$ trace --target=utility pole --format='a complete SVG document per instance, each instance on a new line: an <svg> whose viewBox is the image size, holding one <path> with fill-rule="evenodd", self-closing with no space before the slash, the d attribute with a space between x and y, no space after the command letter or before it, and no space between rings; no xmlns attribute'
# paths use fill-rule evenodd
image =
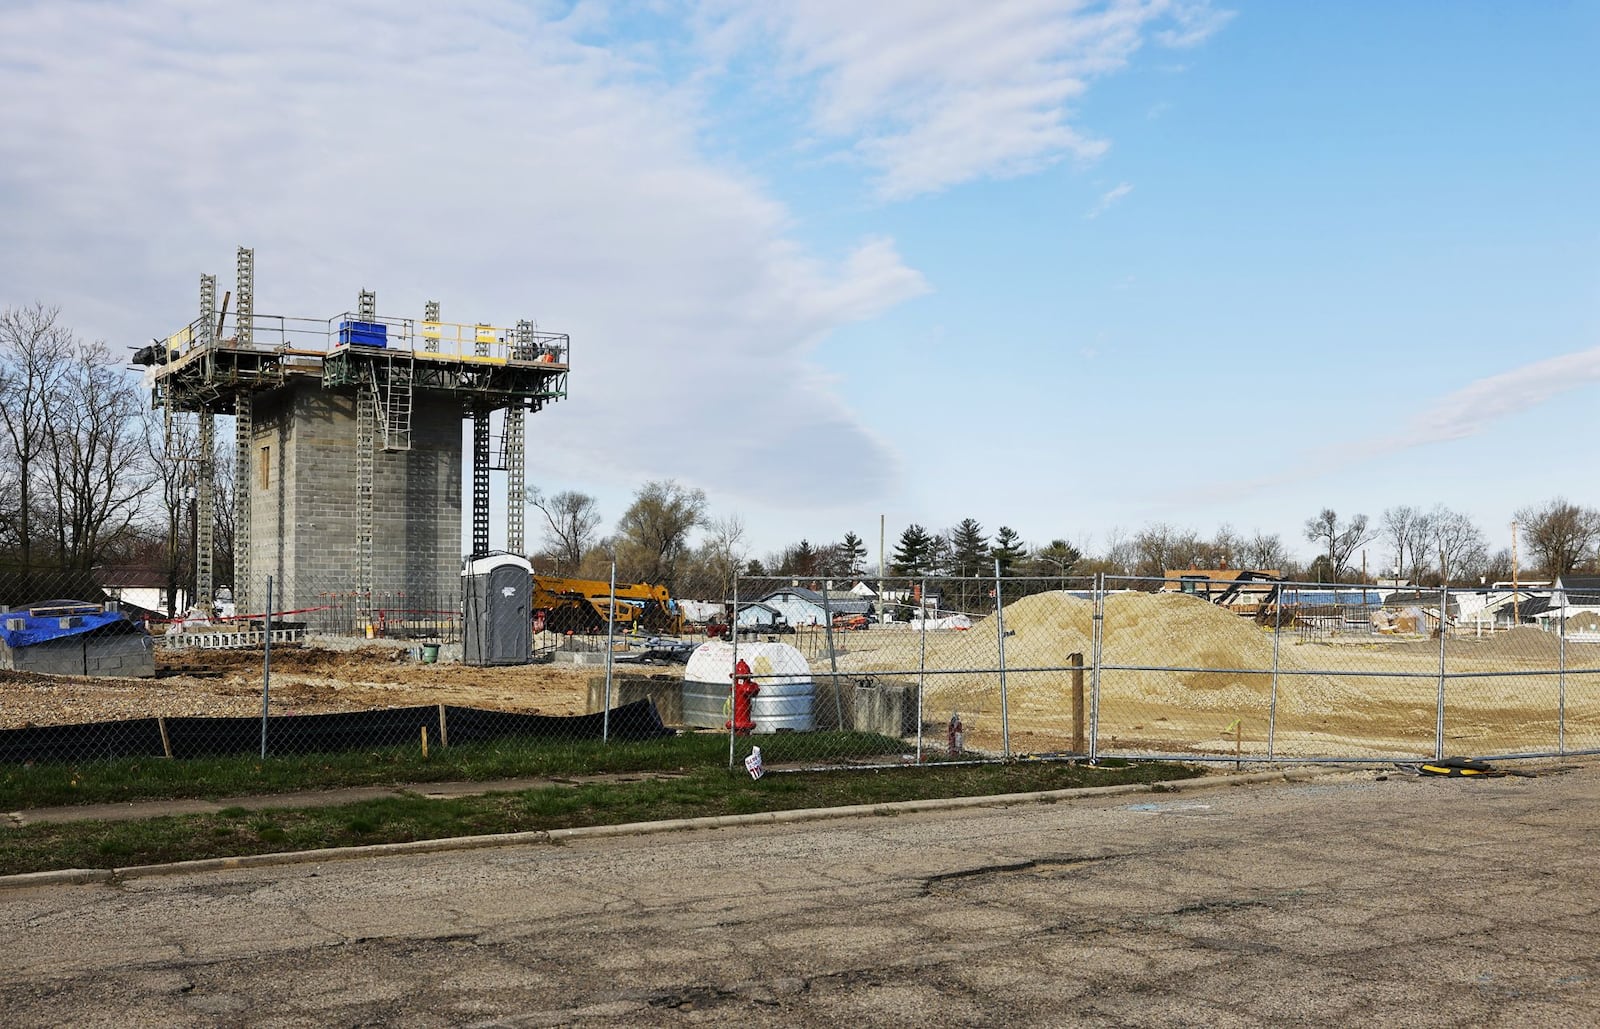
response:
<svg viewBox="0 0 1600 1029"><path fill-rule="evenodd" d="M1511 523L1512 539L1512 552L1513 594L1512 600L1513 610L1513 628L1520 624L1519 600L1518 591L1518 548L1517 535L1518 523L1514 519Z"/></svg>

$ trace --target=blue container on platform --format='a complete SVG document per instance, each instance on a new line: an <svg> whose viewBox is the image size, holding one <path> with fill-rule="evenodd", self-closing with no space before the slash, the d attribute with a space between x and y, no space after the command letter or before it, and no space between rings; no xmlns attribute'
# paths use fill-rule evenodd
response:
<svg viewBox="0 0 1600 1029"><path fill-rule="evenodd" d="M382 348L386 347L386 339L387 325L382 323L355 321L340 321L339 326L339 344L344 345L356 345Z"/></svg>

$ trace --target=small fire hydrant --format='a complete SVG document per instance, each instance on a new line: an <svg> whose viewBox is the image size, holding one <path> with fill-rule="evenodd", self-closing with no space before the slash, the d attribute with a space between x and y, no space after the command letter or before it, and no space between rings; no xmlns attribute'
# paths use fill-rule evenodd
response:
<svg viewBox="0 0 1600 1029"><path fill-rule="evenodd" d="M736 664L733 676L734 682L733 715L731 723L725 723L725 727L732 727L736 735L748 735L756 727L752 717L752 700L761 690L752 677L751 669L745 660L740 659Z"/></svg>
<svg viewBox="0 0 1600 1029"><path fill-rule="evenodd" d="M948 725L948 751L951 758L962 755L964 744L964 729L959 712L953 712Z"/></svg>

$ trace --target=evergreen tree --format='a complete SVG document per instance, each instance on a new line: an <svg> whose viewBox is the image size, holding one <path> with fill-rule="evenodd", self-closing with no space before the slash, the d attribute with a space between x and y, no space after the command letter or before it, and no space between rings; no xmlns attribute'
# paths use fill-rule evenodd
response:
<svg viewBox="0 0 1600 1029"><path fill-rule="evenodd" d="M808 539L803 538L793 549L790 560L791 570L796 576L815 576L818 572L818 551L810 544Z"/></svg>
<svg viewBox="0 0 1600 1029"><path fill-rule="evenodd" d="M900 535L893 557L893 567L895 575L910 576L918 576L926 574L932 539L926 529L918 524L912 522Z"/></svg>
<svg viewBox="0 0 1600 1029"><path fill-rule="evenodd" d="M843 569L844 574L852 577L859 576L862 572L867 551L862 539L852 532L847 532L842 542L837 545L837 550Z"/></svg>
<svg viewBox="0 0 1600 1029"><path fill-rule="evenodd" d="M1065 539L1054 539L1045 547L1040 549L1035 555L1035 563L1039 574L1046 576L1058 576L1064 580L1073 573L1074 568L1083 558L1082 553Z"/></svg>
<svg viewBox="0 0 1600 1029"><path fill-rule="evenodd" d="M1001 574L1007 574L1012 565L1024 559L1029 551L1016 531L1006 526L1001 526L996 533L995 544L991 551L992 558L999 562Z"/></svg>
<svg viewBox="0 0 1600 1029"><path fill-rule="evenodd" d="M949 533L952 573L962 577L983 574L986 570L986 559L989 555L989 545L981 525L975 519L967 518Z"/></svg>

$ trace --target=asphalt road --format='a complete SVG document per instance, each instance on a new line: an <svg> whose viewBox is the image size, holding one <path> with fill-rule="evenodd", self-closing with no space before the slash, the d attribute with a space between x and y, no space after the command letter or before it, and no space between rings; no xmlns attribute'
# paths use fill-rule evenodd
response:
<svg viewBox="0 0 1600 1029"><path fill-rule="evenodd" d="M956 1025L1600 1025L1600 892L1592 853L1600 826L1600 765L1539 775L1464 782L1359 772L1312 781L1017 807L600 840L23 889L0 894L0 1009L9 1025L555 1025L719 1024Z"/></svg>

